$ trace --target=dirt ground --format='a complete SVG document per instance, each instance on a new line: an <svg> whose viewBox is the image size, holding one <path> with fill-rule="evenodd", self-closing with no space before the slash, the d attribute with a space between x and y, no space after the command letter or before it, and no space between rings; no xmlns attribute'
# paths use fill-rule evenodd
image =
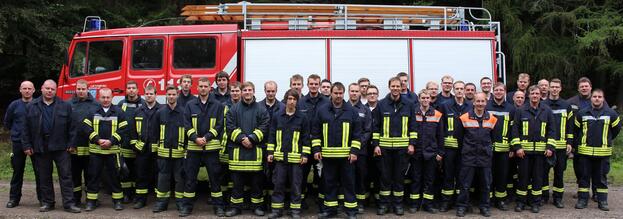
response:
<svg viewBox="0 0 623 219"><path fill-rule="evenodd" d="M92 212L83 212L79 214L72 214L64 212L61 205L60 194L58 187L55 188L56 196L56 209L50 212L42 213L38 212L38 202L35 195L34 183L25 183L23 191L23 196L19 206L8 210L4 206L8 200L9 190L9 183L3 180L0 184L0 218L112 218L163 218L178 217L174 203L170 201L169 210L165 212L156 214L151 212L153 205L153 200L150 200L147 207L139 210L132 209L132 205L125 205L125 210L121 211L114 211L111 207L112 203L109 195L100 195L101 204L99 208ZM550 204L546 204L541 210L541 214L535 214L525 211L521 213L517 213L513 211L500 211L494 208L492 210L492 218L607 218L623 218L623 187L614 187L609 189L609 202L610 212L605 212L597 209L597 203L590 201L588 209L578 210L573 208L576 200L572 197L575 192L575 188L570 188L573 186L568 184L564 199L565 209L558 209ZM187 218L198 218L215 217L211 206L207 205L205 198L206 194L202 194L196 203L193 215ZM454 218L455 210L443 213L431 214L424 212L419 212L415 214L409 214L407 211L403 217L407 218ZM378 218L373 207L368 207L366 213L359 218ZM308 218L316 218L317 209L313 208L304 212L304 216ZM243 211L243 215L237 218L257 218L251 211ZM480 217L475 207L475 213L468 214L466 218ZM394 214L388 214L385 218L395 218ZM514 207L513 203L508 207Z"/></svg>

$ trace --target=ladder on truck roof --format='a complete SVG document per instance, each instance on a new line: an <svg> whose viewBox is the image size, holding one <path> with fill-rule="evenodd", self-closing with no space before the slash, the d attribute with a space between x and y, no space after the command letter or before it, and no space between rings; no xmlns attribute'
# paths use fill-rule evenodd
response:
<svg viewBox="0 0 623 219"><path fill-rule="evenodd" d="M455 30L472 31L485 30L489 31L494 29L491 25L492 20L490 12L484 8L468 7L428 6L363 5L347 4L300 4L252 3L244 1L237 3L227 3L216 5L187 5L182 10L182 16L187 16L186 21L198 21L232 23L241 23L244 30L284 30L332 29L339 30L372 29L401 30L417 29L438 30Z"/></svg>

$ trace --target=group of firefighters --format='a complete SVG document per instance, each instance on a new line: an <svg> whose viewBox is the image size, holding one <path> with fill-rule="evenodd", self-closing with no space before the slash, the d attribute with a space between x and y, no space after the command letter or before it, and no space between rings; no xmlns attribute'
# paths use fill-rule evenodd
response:
<svg viewBox="0 0 623 219"><path fill-rule="evenodd" d="M563 176L568 158L572 158L578 189L576 209L586 208L591 190L600 210L607 211L607 177L613 141L621 129L620 116L605 103L603 90L593 89L588 78L578 80L578 95L566 100L560 97L562 83L559 79L541 80L531 87L529 74L519 74L516 91L507 93L505 83L494 83L488 76L481 79L478 93L475 84L456 81L450 76L444 76L440 83L428 82L425 89L415 93L408 89L409 74L400 73L386 82L389 89L387 96L379 99L379 88L364 77L347 86L311 75L307 79L308 95L302 93L304 78L298 74L290 77L290 87L280 102L276 97L277 85L273 80L264 84L265 100L255 100L255 85L250 82L230 82L228 73L220 72L215 79L216 88L212 89L210 80L205 77L197 78L197 96L191 94L192 75L183 75L178 86L166 86L166 103L157 103L156 87L146 86L141 98L136 81L127 81L125 99L113 106L113 90L99 87L96 100L89 92L88 81L77 81L74 97L68 102L56 97L56 83L50 79L41 86L42 96L33 100L34 85L27 80L20 85L21 98L11 103L7 110L4 123L11 132L13 147L12 164L14 171L7 209L19 205L25 158L30 156L34 164L38 197L42 212L54 209L54 194L52 182L52 162L56 164L65 211L80 213L83 190L86 194L85 211L94 211L98 206L98 194L103 184L111 191L114 210L123 210L123 204L132 202L135 209L144 208L151 190L156 196L153 212L166 212L170 198L174 197L179 216L191 215L196 198L200 168L206 167L209 184L209 200L217 216L237 216L244 209L251 209L256 216L263 216L270 207L269 218L283 217L287 211L294 218L299 218L309 202L317 201L320 219L334 217L341 211L351 219L364 212L367 200L374 200L378 215L413 213L422 210L430 213L445 212L454 207L458 217L471 211L470 194L478 196L480 215L491 216L490 205L506 212L509 201L516 201L515 212L529 209L536 214L551 197L556 208L563 208ZM554 172L552 187L548 181L551 168Z"/></svg>

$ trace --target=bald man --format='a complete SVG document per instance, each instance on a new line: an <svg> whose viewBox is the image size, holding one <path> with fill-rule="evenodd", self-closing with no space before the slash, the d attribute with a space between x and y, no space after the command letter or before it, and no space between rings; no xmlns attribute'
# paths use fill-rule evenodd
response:
<svg viewBox="0 0 623 219"><path fill-rule="evenodd" d="M19 90L22 97L11 102L6 111L4 118L4 127L10 131L12 144L12 148L11 165L13 169L13 173L10 184L10 193L9 200L6 205L7 208L12 208L18 206L22 195L21 190L23 182L24 168L25 170L26 154L22 151L21 135L23 131L26 105L32 101L32 97L35 90L33 82L27 81L23 81L21 84ZM39 184L37 179L37 199L41 201L39 194ZM31 162L34 163L34 157L31 156ZM35 177L37 178L37 175L35 171Z"/></svg>

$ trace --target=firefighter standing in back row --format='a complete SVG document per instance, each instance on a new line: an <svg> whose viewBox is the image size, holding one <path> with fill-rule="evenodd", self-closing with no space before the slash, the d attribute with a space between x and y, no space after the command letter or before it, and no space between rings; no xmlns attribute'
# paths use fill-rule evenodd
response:
<svg viewBox="0 0 623 219"><path fill-rule="evenodd" d="M221 165L219 159L219 152L221 149L221 143L223 127L224 107L220 102L210 95L210 81L206 76L198 79L197 89L199 94L199 98L191 100L187 103L185 119L187 129L188 141L186 160L184 165L185 173L185 189L184 193L185 203L180 216L189 216L192 212L196 195L197 177L201 163L206 167L210 180L210 193L211 199L216 215L220 217L225 215L223 196L221 189Z"/></svg>
<svg viewBox="0 0 623 219"><path fill-rule="evenodd" d="M390 92L385 98L378 102L373 114L375 123L373 129L371 145L374 147L374 155L377 161L377 165L380 170L380 194L377 215L383 215L388 211L388 207L393 206L396 215L404 215L403 203L404 191L404 175L409 164L409 158L415 151L415 142L417 138L417 133L415 130L415 119L413 115L415 111L413 102L401 94L401 82L398 77L394 77L389 80L388 85Z"/></svg>
<svg viewBox="0 0 623 219"><path fill-rule="evenodd" d="M359 85L357 83L353 83L348 86L349 94L349 100L348 102L356 111L361 124L362 132L360 136L361 148L357 154L359 159L356 163L355 179L356 181L355 187L356 197L358 204L358 214L362 214L366 211L364 205L366 198L367 189L369 186L367 177L368 179L368 148L371 137L372 119L370 109L361 103L361 94Z"/></svg>
<svg viewBox="0 0 623 219"><path fill-rule="evenodd" d="M119 177L119 171L121 167L121 153L120 146L126 134L127 124L123 111L116 106L112 105L112 90L109 88L100 88L98 96L101 107L92 113L83 121L85 130L89 135L89 163L88 172L87 195L86 211L94 211L97 207L98 195L102 178L102 173L104 173L110 188L112 190L113 208L118 211L123 209L122 201L123 195Z"/></svg>
<svg viewBox="0 0 623 219"><path fill-rule="evenodd" d="M564 189L564 184L563 180L564 174L567 164L567 159L572 150L573 134L573 112L570 104L559 96L562 88L560 79L554 78L549 83L549 94L548 99L544 100L542 103L550 107L554 115L554 122L552 127L554 130L553 137L555 140L555 161L554 165L547 165L544 172L543 195L542 193L543 202L546 203L549 199L549 173L552 166L554 170L553 194L552 196L554 205L558 208L563 208L564 206L562 201Z"/></svg>
<svg viewBox="0 0 623 219"><path fill-rule="evenodd" d="M477 178L480 201L479 207L481 215L485 217L491 216L490 207L490 190L492 179L492 175L491 168L493 152L493 139L494 133L493 129L497 122L497 118L491 113L485 110L487 103L487 94L481 92L476 94L474 99L473 108L459 117L456 133L460 146L461 158L460 163L461 168L458 174L460 179L459 186L460 190L457 199L457 210L456 214L459 218L464 216L468 208L471 208L469 194L469 190L475 177Z"/></svg>
<svg viewBox="0 0 623 219"><path fill-rule="evenodd" d="M131 202L134 196L134 187L136 171L134 167L134 163L136 156L136 154L132 147L130 143L130 138L124 138L121 147L121 153L128 167L129 167L130 173L128 176L121 179L121 184L124 194L123 203L126 204ZM133 122L132 120L135 110L145 103L143 100L138 94L138 87L136 82L132 80L126 82L126 94L125 98L118 103L118 107L124 112L124 117L128 119L128 123L130 124Z"/></svg>
<svg viewBox="0 0 623 219"><path fill-rule="evenodd" d="M574 119L575 129L576 158L580 172L580 179L578 183L578 200L575 208L580 209L586 208L589 196L589 189L591 180L596 189L596 196L598 204L598 208L604 211L609 211L607 200L608 188L607 179L607 175L610 169L610 156L612 156L613 139L615 139L621 130L621 124L619 115L612 109L605 106L604 92L599 89L592 90L591 101L591 107L580 109Z"/></svg>
<svg viewBox="0 0 623 219"><path fill-rule="evenodd" d="M177 210L182 211L184 192L183 169L183 163L185 155L186 139L185 123L184 121L185 109L181 105L177 103L178 97L178 88L169 84L166 89L167 104L163 106L156 112L154 126L152 130L154 135L159 137L158 142L159 142L157 154L158 155L157 164L159 170L157 179L156 192L157 201L152 211L155 213L166 211L169 202L171 185L174 182L174 194L176 201Z"/></svg>
<svg viewBox="0 0 623 219"><path fill-rule="evenodd" d="M362 131L356 109L355 109L343 100L345 88L342 83L337 82L332 85L331 92L331 100L329 104L319 106L312 127L312 151L315 159L323 164L321 179L323 182L324 201L325 209L317 216L320 218L328 218L336 216L338 204L337 197L340 190L344 192L344 206L349 218L356 218L357 207L357 203L355 195L355 164L358 152L361 146L360 137Z"/></svg>
<svg viewBox="0 0 623 219"><path fill-rule="evenodd" d="M551 157L554 153L555 143L553 135L554 116L551 109L541 102L541 94L539 89L535 84L528 89L529 95L529 103L524 105L516 111L512 131L512 139L511 144L517 157L518 169L519 176L516 191L517 199L516 212L520 212L529 204L533 213L539 213L540 210L543 180L543 172L546 167L546 161L545 157ZM527 201L528 190L531 191L531 200ZM528 185L532 186L530 189Z"/></svg>
<svg viewBox="0 0 623 219"><path fill-rule="evenodd" d="M158 135L153 132L155 128L154 117L161 105L156 100L156 88L150 85L145 88L144 95L145 103L137 109L135 111L131 118L129 118L128 131L131 145L136 154L136 158L134 164L136 170L135 199L133 209L140 209L146 206L148 190L153 183L155 168L154 169L155 157L158 147Z"/></svg>

